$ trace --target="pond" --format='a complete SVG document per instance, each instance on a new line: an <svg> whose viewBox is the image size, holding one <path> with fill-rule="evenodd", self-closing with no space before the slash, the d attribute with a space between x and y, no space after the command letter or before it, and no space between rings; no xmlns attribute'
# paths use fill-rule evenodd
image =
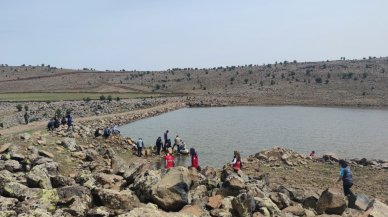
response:
<svg viewBox="0 0 388 217"><path fill-rule="evenodd" d="M349 158L369 158L388 160L388 110L380 109L364 109L342 108L287 106L264 107L260 106L241 106L239 107L186 108L131 123L120 127L121 133L134 139L143 138L146 146L153 146L158 136L163 136L163 131L170 130L169 137L172 141L177 134L184 140L188 147L194 147L198 153L201 166L213 166L220 167L233 159L233 150L239 150L244 158L265 149L277 146L283 147L307 154L314 149L319 157L326 152L336 152L340 157ZM189 157L178 158L180 165L189 165Z"/></svg>

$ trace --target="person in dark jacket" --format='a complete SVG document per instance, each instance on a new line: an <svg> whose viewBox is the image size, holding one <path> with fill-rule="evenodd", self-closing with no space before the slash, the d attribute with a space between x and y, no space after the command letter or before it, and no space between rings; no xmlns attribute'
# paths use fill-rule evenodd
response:
<svg viewBox="0 0 388 217"><path fill-rule="evenodd" d="M94 135L95 137L96 138L100 136L101 136L100 129L101 128L97 128L95 131Z"/></svg>
<svg viewBox="0 0 388 217"><path fill-rule="evenodd" d="M68 128L67 127L68 131L72 126L73 128L73 119L70 114L69 116L68 114L67 118L67 122Z"/></svg>
<svg viewBox="0 0 388 217"><path fill-rule="evenodd" d="M25 124L27 125L29 122L29 117L30 117L28 113L29 112L25 112L24 116Z"/></svg>
<svg viewBox="0 0 388 217"><path fill-rule="evenodd" d="M350 189L353 185L353 181L351 169L350 168L346 162L346 161L341 159L340 161L339 159L340 171L340 176L337 182L338 182L342 180L343 182L343 188L345 196L349 197L347 198L354 196L354 195Z"/></svg>
<svg viewBox="0 0 388 217"><path fill-rule="evenodd" d="M56 129L60 127L60 122L58 118L56 117L54 117L54 128Z"/></svg>
<svg viewBox="0 0 388 217"><path fill-rule="evenodd" d="M158 137L156 141L157 155L160 155L160 152L162 148L163 144L161 137Z"/></svg>
<svg viewBox="0 0 388 217"><path fill-rule="evenodd" d="M66 117L64 116L62 116L61 123L64 127L67 123Z"/></svg>
<svg viewBox="0 0 388 217"><path fill-rule="evenodd" d="M111 131L109 127L106 127L103 132L103 136L106 140L111 134Z"/></svg>

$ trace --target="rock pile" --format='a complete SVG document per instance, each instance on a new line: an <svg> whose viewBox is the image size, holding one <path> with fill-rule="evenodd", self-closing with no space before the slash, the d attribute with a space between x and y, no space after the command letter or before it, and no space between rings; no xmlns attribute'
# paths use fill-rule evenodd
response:
<svg viewBox="0 0 388 217"><path fill-rule="evenodd" d="M270 188L267 173L258 177L246 175L242 172L236 173L226 165L222 170L206 166L201 172L183 167L177 167L167 170L156 170L146 161L128 164L122 159L110 148L87 149L79 146L70 139L60 142L65 147L74 153L81 153L83 165L79 172L72 177L62 176L58 171L60 165L51 158L51 153L38 149L32 145L24 155L12 144L1 145L0 176L0 216L120 216L124 217L145 216L208 216L217 217L238 216L242 217L251 216L309 216L326 215L355 216L359 215L374 216L384 216L387 212L388 206L377 200L370 200L366 195L359 195L355 200L355 207L349 209L342 193L334 189L326 189L320 196L313 193L282 186ZM281 149L276 149L275 153L264 152L256 154L261 158L265 157L270 162L274 158L297 163L306 159L301 155L283 156L290 153Z"/></svg>

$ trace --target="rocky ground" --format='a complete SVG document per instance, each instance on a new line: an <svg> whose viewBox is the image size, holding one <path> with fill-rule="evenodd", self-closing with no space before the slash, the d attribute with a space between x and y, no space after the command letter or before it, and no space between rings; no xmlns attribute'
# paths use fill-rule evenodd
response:
<svg viewBox="0 0 388 217"><path fill-rule="evenodd" d="M142 151L146 157L140 158L134 156L136 150L131 139L115 136L108 139L93 138L93 128L103 125L119 117L110 116L99 120L86 120L78 123L74 130L68 131L62 128L52 133L41 130L35 130L25 133L0 137L0 216L163 216L210 216L214 217L231 216L384 216L388 213L387 198L387 162L362 160L350 160L355 177L360 177L354 189L357 196L354 201L345 201L340 187L332 184L334 179L338 177L337 157L333 154L328 154L319 159L313 159L292 151L280 148L260 152L244 160L242 172L236 173L226 165L223 169L203 166L201 171L179 167L168 170L156 169L153 163L161 158L155 156L151 146ZM146 113L150 115L158 113L154 111Z"/></svg>

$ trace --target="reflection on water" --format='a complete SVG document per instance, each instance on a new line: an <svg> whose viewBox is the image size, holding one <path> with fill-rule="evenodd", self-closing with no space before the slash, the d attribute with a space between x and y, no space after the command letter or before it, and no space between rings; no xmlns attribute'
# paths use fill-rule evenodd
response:
<svg viewBox="0 0 388 217"><path fill-rule="evenodd" d="M121 134L134 138L142 137L146 146L154 146L158 136L163 136L165 130L170 130L169 138L173 140L177 134L186 142L187 148L194 147L199 155L199 162L202 167L206 165L220 167L232 160L234 150L239 150L244 158L261 150L277 146L281 146L295 150L302 153L309 153L314 149L319 156L326 152L336 152L340 157L357 158L365 157L388 160L388 110L380 109L323 108L314 107L281 106L283 107L232 107L210 108L186 108L139 121L120 127ZM188 156L176 156L177 165L189 165L190 161ZM164 163L160 162L157 166L164 167Z"/></svg>

